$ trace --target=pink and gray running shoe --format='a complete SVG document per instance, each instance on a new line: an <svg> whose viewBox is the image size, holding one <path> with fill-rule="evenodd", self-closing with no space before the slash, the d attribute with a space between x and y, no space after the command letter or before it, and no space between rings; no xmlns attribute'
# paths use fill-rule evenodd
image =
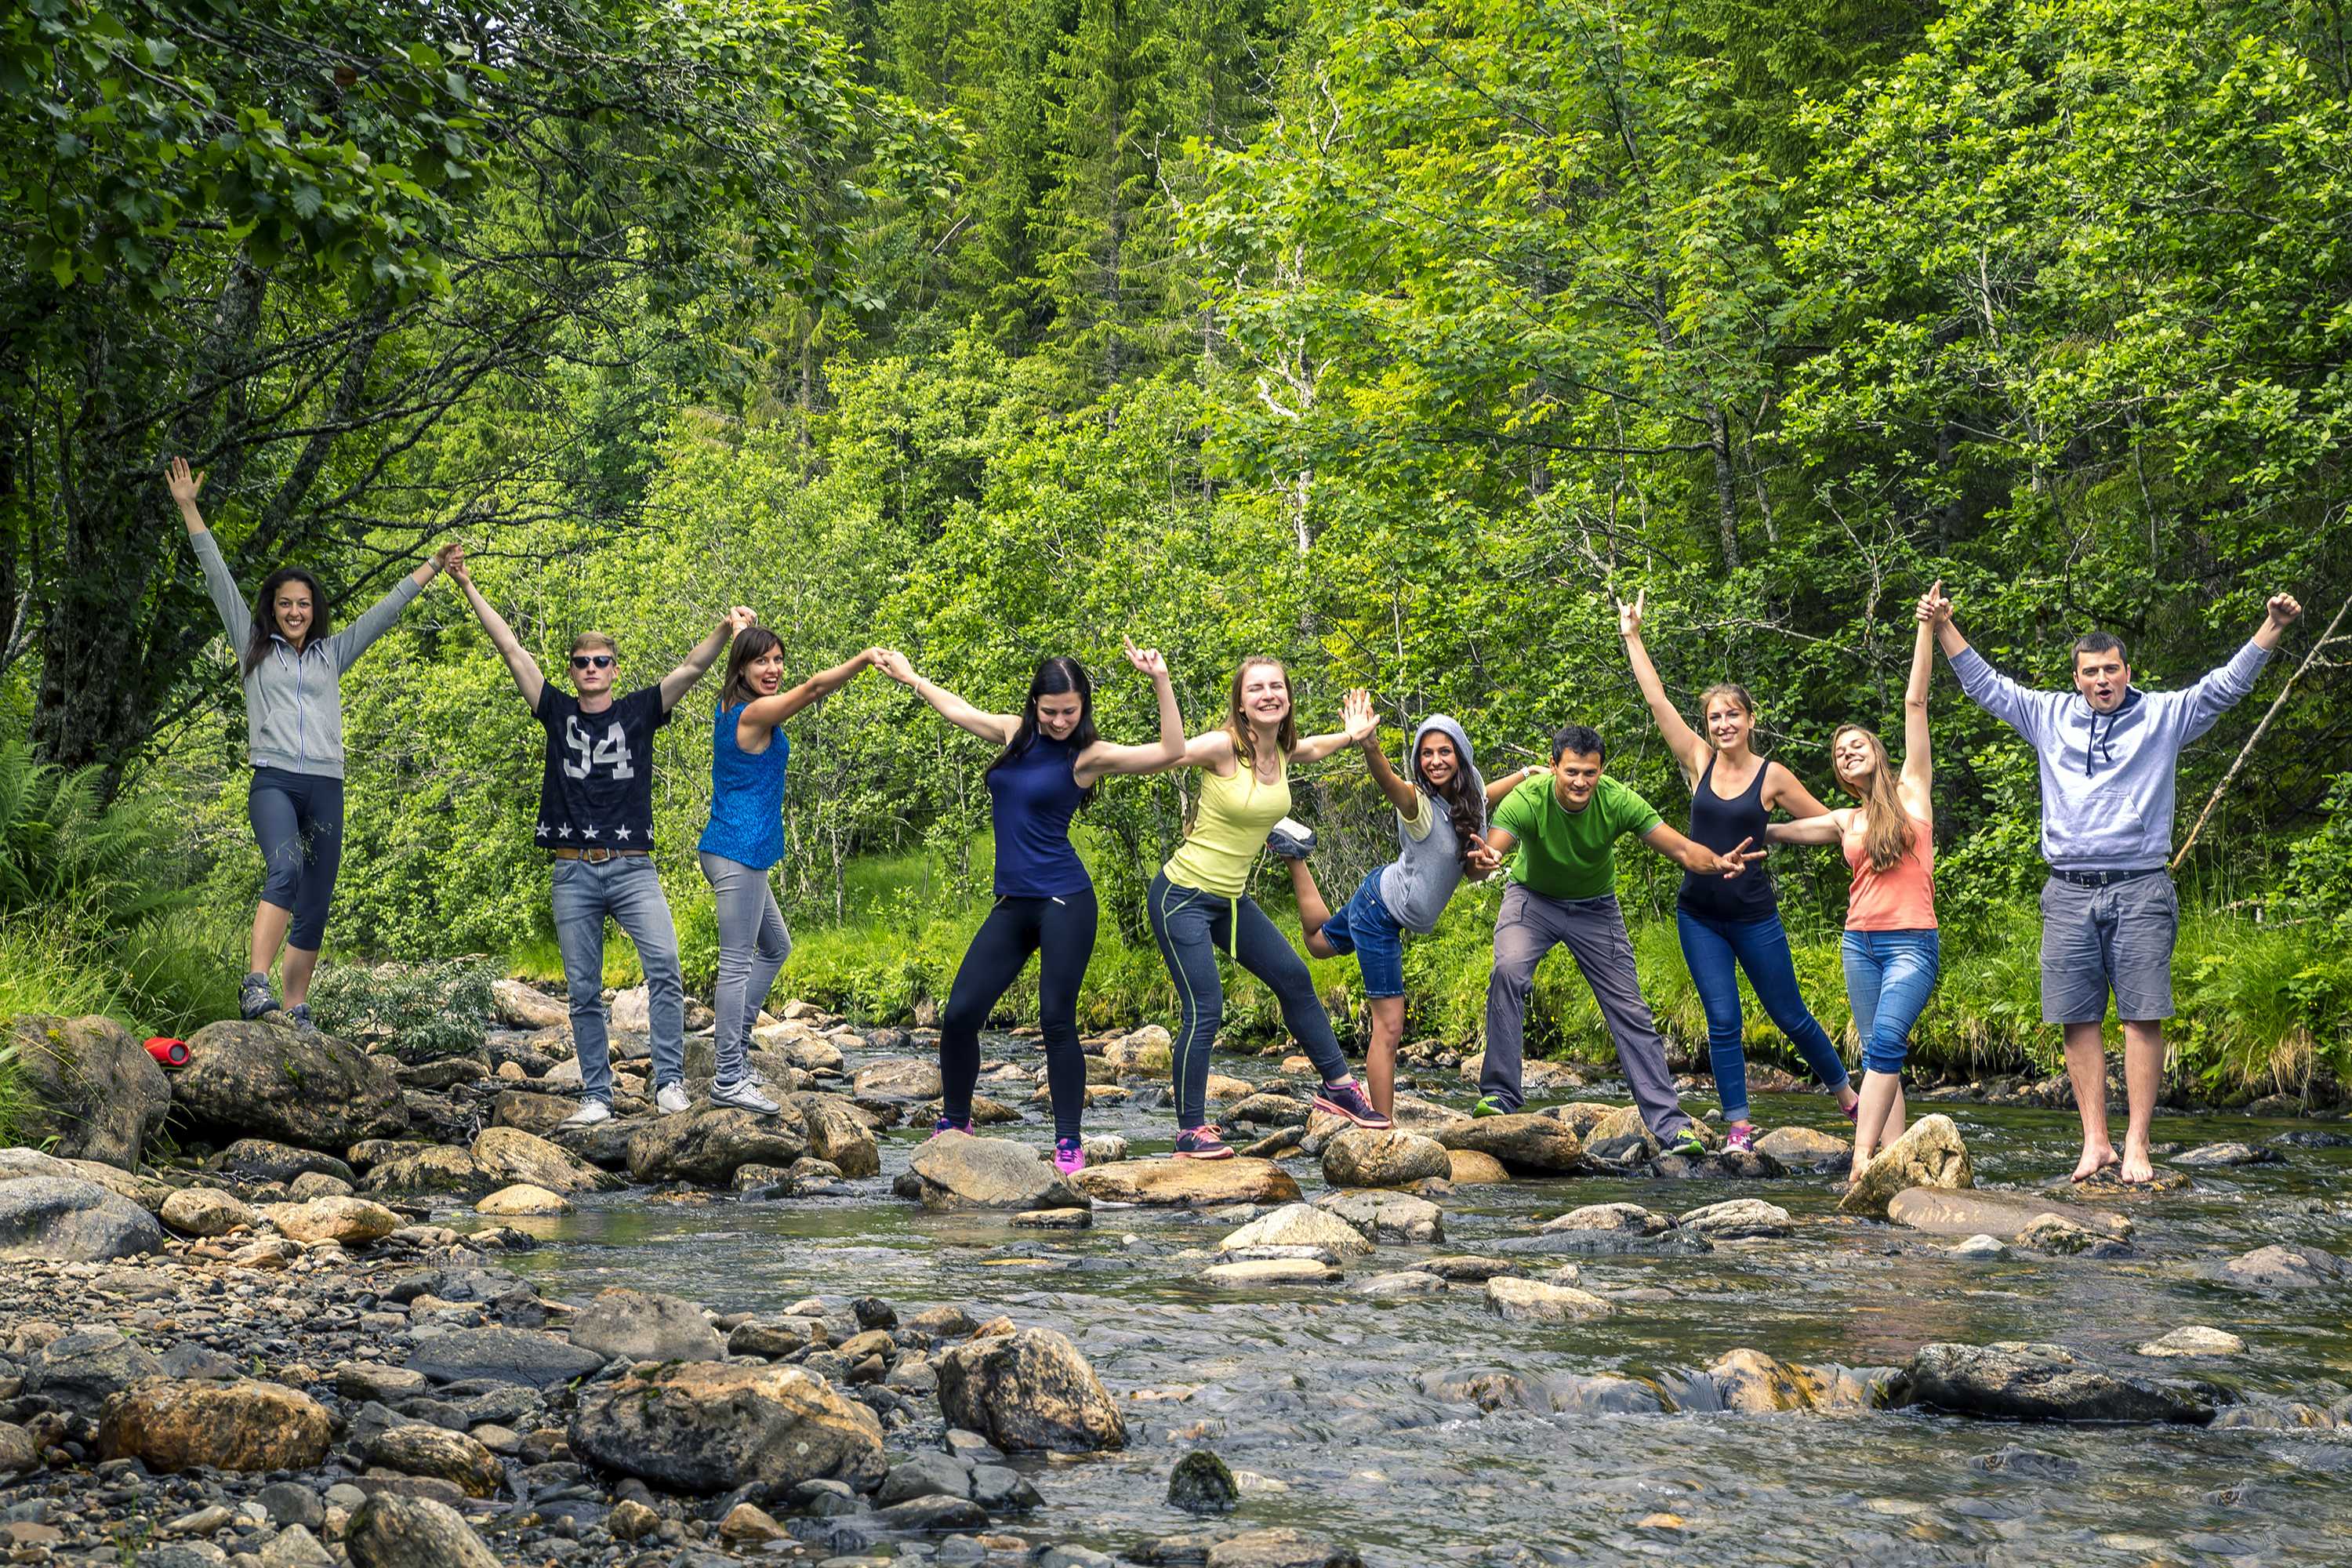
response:
<svg viewBox="0 0 2352 1568"><path fill-rule="evenodd" d="M1074 1175L1086 1168L1086 1160L1081 1141L1076 1138L1064 1138L1056 1140L1051 1161L1057 1172L1066 1176Z"/></svg>
<svg viewBox="0 0 2352 1568"><path fill-rule="evenodd" d="M1380 1113L1371 1104L1358 1082L1350 1081L1343 1084L1325 1084L1313 1100L1314 1108L1344 1117L1358 1127L1372 1130L1389 1130L1392 1125L1391 1119Z"/></svg>

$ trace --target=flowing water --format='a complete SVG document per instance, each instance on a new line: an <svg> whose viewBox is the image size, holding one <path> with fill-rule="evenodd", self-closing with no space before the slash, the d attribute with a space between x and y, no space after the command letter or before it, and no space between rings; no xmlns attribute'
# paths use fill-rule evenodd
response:
<svg viewBox="0 0 2352 1568"><path fill-rule="evenodd" d="M2352 1429L2020 1426L1903 1412L1724 1415L1700 1371L1736 1346L1814 1365L1889 1367L1928 1342L2053 1341L2110 1370L2207 1381L2273 1420L2289 1402L2335 1406L2352 1392L2352 1288L2253 1292L2210 1283L2202 1268L2273 1241L2345 1250L2352 1147L2286 1147L2284 1163L2196 1172L2194 1189L2123 1201L2137 1223L2134 1258L1960 1260L1948 1239L1837 1217L1831 1177L1737 1183L1574 1179L1460 1189L1444 1202L1446 1240L1435 1249L1384 1244L1339 1285L1240 1292L1202 1286L1185 1248L1213 1248L1232 1224L1167 1210L1097 1207L1094 1229L1042 1237L988 1217L928 1215L888 1193L920 1134L886 1134L883 1173L847 1197L673 1205L612 1194L534 1227L550 1244L521 1263L550 1290L581 1298L612 1283L673 1291L725 1310L774 1311L810 1295L881 1295L904 1312L943 1302L1066 1331L1129 1411L1129 1449L1084 1459L1024 1462L1048 1505L1014 1532L1112 1552L1201 1526L1163 1501L1169 1468L1189 1447L1209 1446L1245 1477L1242 1524L1293 1524L1354 1545L1369 1564L1584 1563L1635 1556L1688 1563L2352 1563ZM1378 1304L1350 1297L1354 1283L1431 1252L1477 1252L1580 1204L1626 1199L1670 1214L1733 1196L1767 1197L1797 1217L1794 1237L1722 1243L1708 1256L1587 1259L1582 1284L1617 1301L1615 1315L1576 1326L1509 1324L1490 1314L1478 1289ZM2072 1169L2073 1113L1946 1104L1969 1146L1980 1186L2033 1186ZM2345 1131L2343 1123L2252 1122L2216 1116L2159 1121L2157 1137L2193 1144ZM2131 1347L2189 1322L2242 1335L2246 1355L2190 1363L2143 1361ZM1144 1159L1165 1151L1173 1120L1151 1097L1089 1113L1089 1131L1123 1131ZM1824 1097L1762 1097L1759 1125L1847 1126ZM1593 1373L1652 1380L1677 1411L1629 1413ZM1514 1373L1535 1395L1483 1411L1465 1387L1470 1373ZM1324 1187L1310 1161L1292 1163L1309 1198ZM1002 1131L1043 1146L1045 1126L1034 1120ZM1220 1060L1220 1070L1262 1078L1265 1063Z"/></svg>

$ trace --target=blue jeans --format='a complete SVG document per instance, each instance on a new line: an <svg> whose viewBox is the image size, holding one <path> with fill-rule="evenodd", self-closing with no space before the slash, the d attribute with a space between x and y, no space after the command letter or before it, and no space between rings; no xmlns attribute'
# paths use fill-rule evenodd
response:
<svg viewBox="0 0 2352 1568"><path fill-rule="evenodd" d="M1746 1120L1748 1108L1741 1004L1737 973L1743 970L1768 1016L1795 1045L1815 1076L1832 1091L1849 1082L1849 1073L1823 1026L1811 1013L1801 994L1786 931L1777 913L1749 921L1719 921L1677 907L1676 919L1683 951L1706 1016L1713 1073L1727 1123Z"/></svg>
<svg viewBox="0 0 2352 1568"><path fill-rule="evenodd" d="M606 1009L602 994L605 917L609 915L635 945L648 988L651 1047L656 1088L684 1081L683 997L679 951L674 925L651 856L619 856L602 862L553 859L551 871L554 924L564 967L573 1043L582 1071L583 1097L610 1103L612 1089Z"/></svg>
<svg viewBox="0 0 2352 1568"><path fill-rule="evenodd" d="M1936 930L1864 931L1848 930L1843 936L1842 954L1851 1006L1866 1070L1898 1075L1905 1064L1909 1033L1932 994L1939 971L1939 938Z"/></svg>
<svg viewBox="0 0 2352 1568"><path fill-rule="evenodd" d="M1338 953L1356 953L1366 997L1402 997L1402 935L1378 891L1382 870L1376 869L1366 878L1349 901L1321 926L1321 934Z"/></svg>

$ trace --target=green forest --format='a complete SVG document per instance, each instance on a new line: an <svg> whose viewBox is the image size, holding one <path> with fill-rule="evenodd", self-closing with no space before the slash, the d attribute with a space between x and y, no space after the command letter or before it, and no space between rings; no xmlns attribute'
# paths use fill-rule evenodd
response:
<svg viewBox="0 0 2352 1568"><path fill-rule="evenodd" d="M1490 773L1543 757L1552 727L1589 721L1611 738L1611 769L1682 822L1688 800L1627 668L1612 596L1646 592L1648 643L1677 697L1732 679L1758 694L1760 744L1830 800L1829 735L1849 720L1897 738L1916 596L1940 577L1972 642L2020 680L2063 688L2074 635L2113 629L2147 686L2183 685L2230 656L2282 590L2307 606L2254 694L2183 758L2177 845L2228 775L2183 864L2179 1080L2214 1098L2339 1092L2352 1063L2352 17L2305 0L537 0L370 8L299 0L17 0L0 31L0 1011L100 1012L174 1034L233 1011L256 889L238 677L161 474L174 453L208 473L204 508L242 584L294 562L323 578L339 626L446 542L551 672L578 630L615 638L625 687L656 678L738 602L782 635L793 679L879 643L987 710L1013 710L1039 657L1070 652L1097 672L1105 733L1146 740L1154 709L1119 639L1165 649L1191 729L1213 727L1242 655L1287 659L1307 729L1336 728L1341 694L1369 686L1394 745L1430 710L1460 716ZM486 960L525 977L557 973L545 869L531 842L541 734L459 595L440 581L344 679L350 826L328 962ZM925 1016L988 903L986 748L871 674L794 721L782 894L799 944L779 991L883 1021ZM2059 1043L2035 1010L2036 778L2026 745L1966 700L1939 661L1932 700L1945 974L1913 1059L1937 1072L2049 1070ZM1181 777L1112 780L1080 821L1105 913L1083 1016L1099 1028L1173 1016L1141 893L1182 824ZM717 941L693 846L708 813L713 680L683 703L660 742L659 859L694 990L707 993ZM1410 1037L1475 1040L1496 895L1478 889L1407 951ZM1836 1031L1845 869L1831 853L1778 850L1772 859L1812 1004ZM1393 818L1345 752L1301 791L1335 902L1391 847ZM1646 985L1677 1043L1705 1040L1671 925L1675 868L1636 850L1621 873ZM1539 1048L1608 1052L1564 953L1536 1002ZM1243 987L1234 1028L1278 1029L1265 996ZM1755 1048L1795 1058L1752 1006ZM1339 961L1315 969L1334 999L1356 984Z"/></svg>

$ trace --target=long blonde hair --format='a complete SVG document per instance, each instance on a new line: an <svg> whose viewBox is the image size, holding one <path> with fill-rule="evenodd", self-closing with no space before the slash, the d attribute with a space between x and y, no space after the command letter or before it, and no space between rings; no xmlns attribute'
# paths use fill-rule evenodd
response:
<svg viewBox="0 0 2352 1568"><path fill-rule="evenodd" d="M1864 848L1873 869L1885 874L1911 851L1915 842L1916 826L1899 795L1898 784L1883 741L1875 732L1856 724L1844 724L1834 732L1831 743L1833 759L1839 742L1848 733L1859 734L1870 743L1875 762L1866 782L1858 789L1840 776L1840 781L1862 804L1865 813Z"/></svg>
<svg viewBox="0 0 2352 1568"><path fill-rule="evenodd" d="M1281 755L1286 759L1298 744L1296 690L1282 660L1269 656L1254 656L1244 658L1232 678L1225 726L1237 757L1245 763L1255 763L1251 727L1243 707L1244 682L1252 668L1270 666L1281 673L1284 687L1292 702L1277 730L1276 743Z"/></svg>

